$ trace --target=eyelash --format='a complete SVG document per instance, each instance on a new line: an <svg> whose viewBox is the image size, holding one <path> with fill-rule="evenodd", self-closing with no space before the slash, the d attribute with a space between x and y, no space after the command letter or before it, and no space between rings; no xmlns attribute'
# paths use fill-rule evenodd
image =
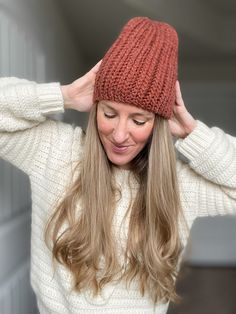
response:
<svg viewBox="0 0 236 314"><path fill-rule="evenodd" d="M142 121L133 120L133 121L135 124L140 126L145 124L147 122L144 121L140 122Z"/></svg>
<svg viewBox="0 0 236 314"><path fill-rule="evenodd" d="M141 126L145 124L147 122L144 121L140 122L142 121L138 121L134 119L133 120L133 121L136 125ZM110 114L104 113L104 116L109 119L115 118L115 114Z"/></svg>
<svg viewBox="0 0 236 314"><path fill-rule="evenodd" d="M115 117L115 114L110 114L104 113L104 116L107 118L111 119Z"/></svg>

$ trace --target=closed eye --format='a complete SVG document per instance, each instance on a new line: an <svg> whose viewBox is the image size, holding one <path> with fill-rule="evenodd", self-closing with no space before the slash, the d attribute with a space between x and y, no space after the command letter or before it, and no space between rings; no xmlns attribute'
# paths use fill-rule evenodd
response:
<svg viewBox="0 0 236 314"><path fill-rule="evenodd" d="M141 121L133 119L133 122L137 125L143 125L147 122L145 121Z"/></svg>
<svg viewBox="0 0 236 314"><path fill-rule="evenodd" d="M107 118L111 119L115 117L115 114L111 113L105 113L104 111L104 116Z"/></svg>

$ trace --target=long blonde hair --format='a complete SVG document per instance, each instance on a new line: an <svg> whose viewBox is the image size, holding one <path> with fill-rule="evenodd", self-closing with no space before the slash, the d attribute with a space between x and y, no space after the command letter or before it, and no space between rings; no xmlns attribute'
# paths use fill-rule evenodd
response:
<svg viewBox="0 0 236 314"><path fill-rule="evenodd" d="M64 197L57 206L47 225L45 236L47 244L52 240L52 247L53 257L71 271L74 281L74 289L79 292L89 288L96 296L105 285L114 280L124 280L128 286L134 279L138 280L141 294L148 293L154 303L159 301L176 300L175 284L176 270L181 249L178 224L181 213L181 208L176 170L176 161L172 138L169 129L167 121L159 116L155 117L153 132L151 139L142 151L131 163L131 171L134 175L138 184L138 190L129 208L130 213L126 252L124 257L125 265L120 265L116 250L115 239L111 228L117 201L117 189L113 171L114 167L108 159L99 138L96 119L96 106L94 106L90 113L84 146L83 160L79 164L79 174ZM62 227L65 223L67 227L61 232ZM104 261L101 268L101 257ZM78 214L78 205L80 209Z"/></svg>

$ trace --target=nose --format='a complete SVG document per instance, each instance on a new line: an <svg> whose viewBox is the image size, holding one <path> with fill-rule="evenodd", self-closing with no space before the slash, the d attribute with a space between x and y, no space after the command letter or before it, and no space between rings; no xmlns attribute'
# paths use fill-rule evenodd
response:
<svg viewBox="0 0 236 314"><path fill-rule="evenodd" d="M113 132L113 139L116 144L122 144L128 139L129 135L128 127L127 126L127 122L120 119L115 126Z"/></svg>

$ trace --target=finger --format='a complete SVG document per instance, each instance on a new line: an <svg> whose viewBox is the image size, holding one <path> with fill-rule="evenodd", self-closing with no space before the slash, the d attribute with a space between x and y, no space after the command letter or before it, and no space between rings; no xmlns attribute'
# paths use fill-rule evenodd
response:
<svg viewBox="0 0 236 314"><path fill-rule="evenodd" d="M179 82L177 79L175 87L176 93L176 104L180 106L184 106L184 102L183 100L181 91Z"/></svg>
<svg viewBox="0 0 236 314"><path fill-rule="evenodd" d="M102 59L89 71L95 73L95 75L98 71L102 61Z"/></svg>

